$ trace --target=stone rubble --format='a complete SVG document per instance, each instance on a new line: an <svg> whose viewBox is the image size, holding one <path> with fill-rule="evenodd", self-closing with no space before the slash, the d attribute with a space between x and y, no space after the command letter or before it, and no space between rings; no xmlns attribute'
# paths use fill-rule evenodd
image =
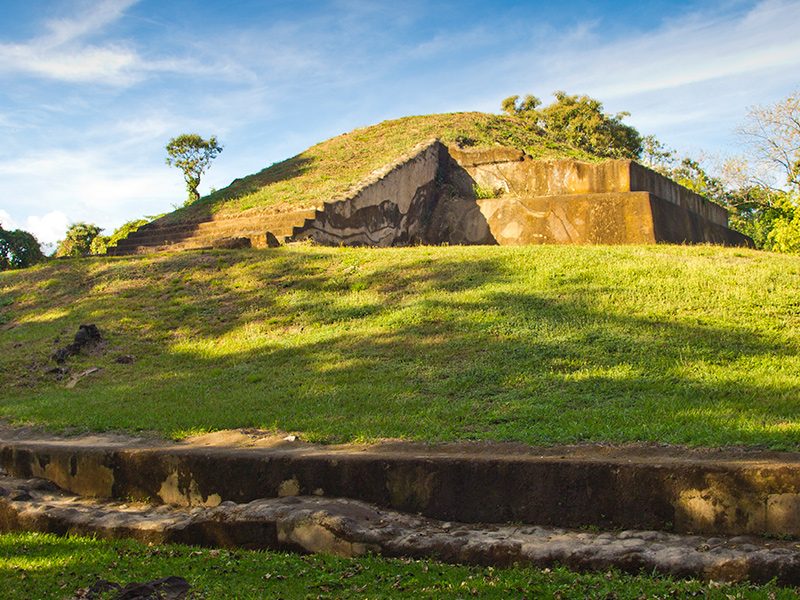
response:
<svg viewBox="0 0 800 600"><path fill-rule="evenodd" d="M0 476L0 530L92 535L107 539L130 537L152 543L183 543L207 546L261 548L327 553L351 557L373 553L395 557L430 558L447 562L503 566L517 563L545 567L561 564L577 570L603 570L613 567L629 572L654 571L678 577L695 577L712 580L765 582L774 579L785 585L800 585L800 542L745 536L732 537L680 535L656 531L586 531L528 525L487 525L444 522L381 508L351 499L302 496L262 499L246 503L224 502L215 507L186 507L91 500L63 492L49 481Z"/></svg>

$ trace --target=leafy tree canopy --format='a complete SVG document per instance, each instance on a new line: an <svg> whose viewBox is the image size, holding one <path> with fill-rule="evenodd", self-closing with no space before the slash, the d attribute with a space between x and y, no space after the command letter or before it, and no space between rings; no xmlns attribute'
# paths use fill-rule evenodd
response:
<svg viewBox="0 0 800 600"><path fill-rule="evenodd" d="M45 259L37 239L30 233L19 229L11 231L3 229L0 224L0 271L11 269L25 268Z"/></svg>
<svg viewBox="0 0 800 600"><path fill-rule="evenodd" d="M91 252L92 242L100 233L102 229L96 225L83 222L79 222L72 225L68 228L64 239L58 242L57 248L55 254L56 257L75 257L88 256Z"/></svg>
<svg viewBox="0 0 800 600"><path fill-rule="evenodd" d="M643 151L643 138L635 128L622 122L629 114L624 112L611 115L604 112L602 103L585 95L569 95L562 91L554 92L555 101L548 106L540 107L541 101L535 96L527 95L522 99L518 96L512 96L502 101L501 109L508 114L526 119L543 134L557 142L564 143L601 157L638 159Z"/></svg>
<svg viewBox="0 0 800 600"><path fill-rule="evenodd" d="M188 197L184 205L188 205L198 200L200 196L197 189L200 183L201 177L209 167L212 161L224 149L218 143L217 138L213 136L206 140L197 134L182 134L170 140L166 146L167 155L166 162L169 166L175 166L182 171L186 185Z"/></svg>

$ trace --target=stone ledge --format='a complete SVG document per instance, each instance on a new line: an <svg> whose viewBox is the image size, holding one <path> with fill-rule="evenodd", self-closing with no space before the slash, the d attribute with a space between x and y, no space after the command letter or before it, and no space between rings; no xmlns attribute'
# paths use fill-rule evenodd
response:
<svg viewBox="0 0 800 600"><path fill-rule="evenodd" d="M186 505L214 505L224 501L247 502L260 498L314 494L365 501L378 506L444 520L467 522L518 522L549 526L654 529L683 533L800 536L800 458L797 454L736 451L695 451L677 448L586 446L546 448L499 444L453 444L440 446L394 443L371 446L329 447L287 441L266 447L206 446L199 443L127 443L95 437L55 439L17 436L0 431L0 465L13 477L43 477L72 492L102 498L141 498Z"/></svg>
<svg viewBox="0 0 800 600"><path fill-rule="evenodd" d="M512 147L500 146L485 148L462 148L452 145L448 145L447 150L451 157L464 167L472 167L486 164L490 164L506 162L518 162L524 160L525 156L524 152L518 149Z"/></svg>
<svg viewBox="0 0 800 600"><path fill-rule="evenodd" d="M471 525L439 521L383 509L358 501L338 498L296 497L261 499L242 504L227 502L212 508L181 508L172 506L91 501L62 492L48 481L0 477L0 531L37 531L64 534L95 535L103 539L132 538L154 543L174 542L205 546L240 547L326 553L355 558L372 552L391 557L431 558L447 562L503 566L524 564L541 567L564 565L577 570L603 570L613 567L633 573L657 571L672 576L719 580L764 582L775 579L782 585L800 584L800 550L796 544L745 537L729 538L678 535L652 531L624 531L597 533L545 527Z"/></svg>

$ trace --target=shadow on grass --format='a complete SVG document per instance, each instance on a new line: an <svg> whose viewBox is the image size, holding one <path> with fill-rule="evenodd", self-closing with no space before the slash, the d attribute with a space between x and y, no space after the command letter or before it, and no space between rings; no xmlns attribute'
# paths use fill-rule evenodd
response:
<svg viewBox="0 0 800 600"><path fill-rule="evenodd" d="M27 288L48 299L49 308L67 310L50 321L20 322L3 345L16 358L4 359L8 372L18 372L27 363L13 343L25 343L46 357L48 336L67 335L88 319L109 333L114 351L134 352L139 359L132 365L116 365L106 356L105 375L69 391L40 374L17 377L13 392L0 402L0 415L66 426L160 430L165 433L237 427L261 427L304 432L305 438L332 441L393 437L427 440L490 439L546 444L585 441L649 441L702 445L757 444L796 449L800 416L798 377L784 370L797 367L798 347L788 339L756 332L743 321L716 326L631 313L633 306L603 307L594 300L602 282L567 277L557 286L532 287L495 252L465 257L440 250L348 251L308 248L258 252L199 252L101 262L75 261L36 281L32 276ZM73 283L62 287L51 282L67 278ZM22 294L23 282L9 293Z"/></svg>

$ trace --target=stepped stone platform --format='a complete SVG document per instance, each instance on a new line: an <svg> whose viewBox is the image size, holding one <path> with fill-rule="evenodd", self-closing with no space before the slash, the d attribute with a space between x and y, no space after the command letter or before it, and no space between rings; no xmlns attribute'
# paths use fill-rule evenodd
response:
<svg viewBox="0 0 800 600"><path fill-rule="evenodd" d="M393 555L432 556L446 560L504 564L517 560L544 565L555 561L580 567L656 568L674 574L765 579L778 574L788 582L800 582L800 454L749 450L707 450L641 445L617 447L597 445L538 448L516 444L484 443L425 444L388 442L367 446L320 446L249 430L216 433L179 443L111 435L53 438L28 430L0 428L0 468L4 477L0 490L0 528L92 532L110 536L129 535L142 539L212 544L296 548L358 554L369 549ZM118 503L106 507L113 515L85 522L83 503L119 501L144 503L132 512ZM586 528L610 532L589 535ZM46 480L60 489L33 481Z"/></svg>
<svg viewBox="0 0 800 600"><path fill-rule="evenodd" d="M203 221L179 223L159 218L121 241L111 254L124 254L212 247L264 247L308 239L323 245L399 246L413 244L504 244L561 243L588 244L699 243L752 246L752 240L728 228L727 210L631 160L612 160L594 164L572 160L535 160L516 149L504 147L484 149L457 148L430 139L361 182L346 197L327 199L314 206L287 212L249 211L236 218L206 217Z"/></svg>

